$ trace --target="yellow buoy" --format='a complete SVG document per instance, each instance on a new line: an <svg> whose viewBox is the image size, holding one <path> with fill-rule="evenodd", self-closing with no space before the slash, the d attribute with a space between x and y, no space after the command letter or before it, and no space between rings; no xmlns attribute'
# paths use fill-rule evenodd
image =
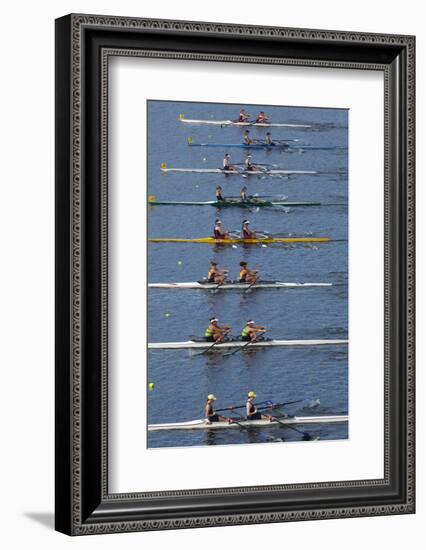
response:
<svg viewBox="0 0 426 550"><path fill-rule="evenodd" d="M192 137L188 137L187 140L189 145L192 145L193 142L193 138Z"/></svg>
<svg viewBox="0 0 426 550"><path fill-rule="evenodd" d="M166 169L167 168L167 164L164 162L163 163L162 162L160 166L162 169Z"/></svg>
<svg viewBox="0 0 426 550"><path fill-rule="evenodd" d="M151 203L155 202L155 197L154 195L150 195L149 198L149 202Z"/></svg>
<svg viewBox="0 0 426 550"><path fill-rule="evenodd" d="M154 383L152 383L152 382L148 384L149 391L153 391L155 386Z"/></svg>
<svg viewBox="0 0 426 550"><path fill-rule="evenodd" d="M179 119L182 120L184 119L184 115L182 112L179 116Z"/></svg>

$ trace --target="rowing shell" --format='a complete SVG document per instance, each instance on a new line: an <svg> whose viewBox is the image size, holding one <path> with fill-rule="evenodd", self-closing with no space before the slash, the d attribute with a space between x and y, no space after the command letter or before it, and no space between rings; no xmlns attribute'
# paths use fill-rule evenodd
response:
<svg viewBox="0 0 426 550"><path fill-rule="evenodd" d="M189 143L189 146L194 147L226 148L233 148L261 150L267 149L268 150L278 150L282 149L291 151L295 150L330 150L341 149L344 147L338 146L325 146L303 145L291 145L287 143L282 143L276 142L272 144L262 143L247 144L235 143Z"/></svg>
<svg viewBox="0 0 426 550"><path fill-rule="evenodd" d="M285 143L277 143L273 144L263 143L244 144L238 143L232 143L228 144L222 143L189 143L189 146L194 147L200 147L223 148L230 148L253 149L286 149L290 148L289 144Z"/></svg>
<svg viewBox="0 0 426 550"><path fill-rule="evenodd" d="M240 122L229 120L208 120L186 119L180 116L179 120L184 123L190 124L201 125L213 125L225 127L278 127L301 128L311 128L312 125L297 124L283 123L267 123L245 122Z"/></svg>
<svg viewBox="0 0 426 550"><path fill-rule="evenodd" d="M260 340L249 344L249 348L256 347L298 346L327 345L339 345L348 344L348 339L333 339L331 340ZM212 342L208 341L199 341L189 340L191 341L173 342L166 342L148 343L148 349L188 349L192 348L197 349L202 349L212 347ZM237 348L247 346L248 342L246 341L239 340L231 341L233 340L215 344L214 349L219 350L217 349Z"/></svg>
<svg viewBox="0 0 426 550"><path fill-rule="evenodd" d="M263 244L286 243L323 243L332 241L327 237L286 237L245 239L241 238L217 239L213 237L206 237L204 238L197 238L193 239L185 238L149 238L148 241L154 243L196 243L217 245L238 244Z"/></svg>
<svg viewBox="0 0 426 550"><path fill-rule="evenodd" d="M348 422L348 415L335 415L333 416L310 416L300 417L280 418L279 421L269 420L251 420L249 421L243 420L236 422L218 422L208 423L204 420L196 420L184 422L157 424L148 425L148 431L184 430L201 430L226 429L246 427L251 428L265 428L284 424L289 425L319 424L326 423L344 423Z"/></svg>
<svg viewBox="0 0 426 550"><path fill-rule="evenodd" d="M313 175L318 173L315 171L287 170L276 169L272 170L226 170L218 168L208 168L204 169L192 168L167 168L161 167L161 171L167 173L167 172L190 173L205 173L214 174L237 175Z"/></svg>
<svg viewBox="0 0 426 550"><path fill-rule="evenodd" d="M149 283L148 288L173 289L200 289L207 290L218 289L222 290L231 289L238 289L240 290L262 288L275 288L279 289L284 288L295 288L318 287L328 287L332 286L332 283L301 283L279 282L260 282L255 284L234 282L236 283L227 283L223 284L203 282L178 282L174 283Z"/></svg>
<svg viewBox="0 0 426 550"><path fill-rule="evenodd" d="M158 205L189 206L211 206L216 208L227 207L238 207L243 208L280 206L287 207L320 206L321 203L317 202L299 201L295 202L287 201L277 201L277 202L258 200L232 200L226 199L222 201L177 201L149 201L149 204L154 206Z"/></svg>

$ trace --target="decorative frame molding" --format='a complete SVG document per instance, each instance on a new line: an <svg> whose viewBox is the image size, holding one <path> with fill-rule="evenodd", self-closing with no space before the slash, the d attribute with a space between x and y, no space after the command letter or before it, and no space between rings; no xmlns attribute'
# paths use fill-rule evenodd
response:
<svg viewBox="0 0 426 550"><path fill-rule="evenodd" d="M414 513L414 301L415 41L415 37L330 31L84 15L70 15L56 21L56 254L56 529L72 535L365 516ZM108 494L107 441L108 369L108 214L108 61L111 56L122 56L291 65L383 71L385 80L385 383L384 479L374 480L146 493ZM176 507L176 498L187 500L187 506Z"/></svg>

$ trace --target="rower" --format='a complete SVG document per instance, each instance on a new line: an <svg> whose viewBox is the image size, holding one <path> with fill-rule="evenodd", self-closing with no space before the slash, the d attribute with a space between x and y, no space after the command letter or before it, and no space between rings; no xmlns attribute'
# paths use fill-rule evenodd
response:
<svg viewBox="0 0 426 550"><path fill-rule="evenodd" d="M253 142L252 138L251 140L249 133L250 134L249 130L245 130L243 138L244 144L249 145L251 145Z"/></svg>
<svg viewBox="0 0 426 550"><path fill-rule="evenodd" d="M240 191L240 195L241 201L247 201L248 199L247 192L247 188L248 187L244 186L243 187Z"/></svg>
<svg viewBox="0 0 426 550"><path fill-rule="evenodd" d="M251 284L257 282L259 274L258 270L252 270L247 267L247 262L243 261L240 262L239 281L241 283L249 283Z"/></svg>
<svg viewBox="0 0 426 550"><path fill-rule="evenodd" d="M264 111L260 111L256 118L256 123L265 123L268 121L268 117L266 115Z"/></svg>
<svg viewBox="0 0 426 550"><path fill-rule="evenodd" d="M219 269L217 266L217 262L211 260L210 264L210 268L208 272L207 281L209 283L215 283L222 284L226 279L228 274L228 270L223 269Z"/></svg>
<svg viewBox="0 0 426 550"><path fill-rule="evenodd" d="M263 418L268 418L260 413L257 409L253 402L256 397L256 393L253 391L249 391L247 395L246 408L246 419L249 420L260 420Z"/></svg>
<svg viewBox="0 0 426 550"><path fill-rule="evenodd" d="M259 326L255 325L253 320L248 320L243 328L241 335L243 341L249 341L253 342L257 341L258 334L262 334L266 332L266 328L263 326Z"/></svg>
<svg viewBox="0 0 426 550"><path fill-rule="evenodd" d="M221 224L221 220L217 219L215 221L214 234L214 238L218 240L222 240L227 239L229 238L229 234L225 232L222 231Z"/></svg>
<svg viewBox="0 0 426 550"><path fill-rule="evenodd" d="M228 420L227 419L218 415L214 410L214 401L216 401L216 398L214 394L210 394L207 396L207 400L204 409L205 422L208 424L215 422L224 421Z"/></svg>
<svg viewBox="0 0 426 550"><path fill-rule="evenodd" d="M239 122L245 122L249 119L250 115L242 108L239 113L238 123Z"/></svg>
<svg viewBox="0 0 426 550"><path fill-rule="evenodd" d="M226 334L231 330L231 326L218 326L218 318L211 318L208 326L204 333L204 337L206 341L218 343L222 342L225 338Z"/></svg>
<svg viewBox="0 0 426 550"><path fill-rule="evenodd" d="M222 189L220 185L218 185L215 191L216 201L220 202L225 201L225 199L222 194Z"/></svg>
<svg viewBox="0 0 426 550"><path fill-rule="evenodd" d="M272 138L271 133L268 131L265 138L266 144L271 146L275 145L275 143Z"/></svg>
<svg viewBox="0 0 426 550"><path fill-rule="evenodd" d="M229 154L227 153L226 152L223 161L223 170L226 171L235 171L235 167L231 164L231 158Z"/></svg>
<svg viewBox="0 0 426 550"><path fill-rule="evenodd" d="M255 232L250 230L249 227L250 221L248 220L243 220L242 227L242 238L247 239L252 239L256 238L256 234Z"/></svg>
<svg viewBox="0 0 426 550"><path fill-rule="evenodd" d="M246 171L251 171L255 170L256 167L252 164L252 157L251 155L247 155L247 156L244 163L244 167Z"/></svg>

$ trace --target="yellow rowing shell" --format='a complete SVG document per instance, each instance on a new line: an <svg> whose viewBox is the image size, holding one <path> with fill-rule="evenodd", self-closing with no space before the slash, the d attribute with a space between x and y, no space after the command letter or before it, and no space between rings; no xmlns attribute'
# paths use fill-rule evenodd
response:
<svg viewBox="0 0 426 550"><path fill-rule="evenodd" d="M327 237L290 237L264 238L244 239L240 238L220 239L216 239L212 237L207 237L203 238L197 238L193 239L185 238L149 238L148 241L154 243L191 243L216 244L262 244L285 243L318 243L329 242L331 239Z"/></svg>

